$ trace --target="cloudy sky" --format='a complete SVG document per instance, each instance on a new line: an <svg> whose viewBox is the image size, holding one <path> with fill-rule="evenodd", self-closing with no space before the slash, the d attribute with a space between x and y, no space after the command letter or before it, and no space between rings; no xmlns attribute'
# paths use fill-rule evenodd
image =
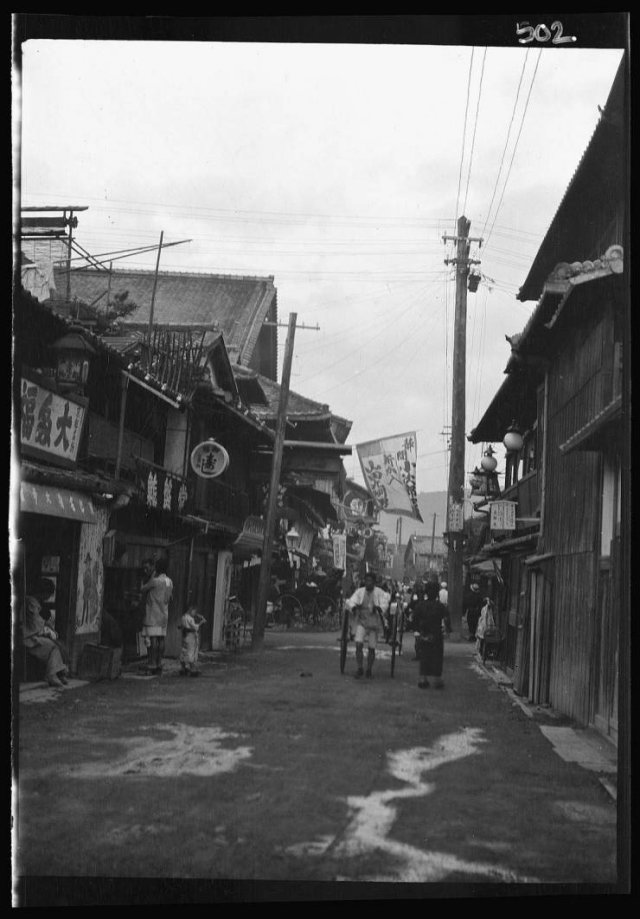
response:
<svg viewBox="0 0 640 919"><path fill-rule="evenodd" d="M193 240L162 252L161 270L275 276L281 322L295 311L302 328L297 331L291 387L354 422L348 443L417 430L419 492L447 489L446 426L451 425L452 345L455 287L452 268L443 262L454 253L442 234L453 234L460 213L471 221L470 235L485 241L471 250L484 276L477 293L468 295L466 432L475 426L502 380L509 349L504 336L521 330L535 305L514 298L594 130L623 52L614 49L408 45L30 40L22 45L22 69L14 78L14 109L20 149L22 205L88 205L78 218L77 241L92 254L157 243L162 230L165 242ZM114 267L155 269L156 253L114 262ZM467 445L466 469L471 470L481 456L481 447ZM346 460L348 474L362 480L355 453ZM280 330L280 356L286 331Z"/></svg>

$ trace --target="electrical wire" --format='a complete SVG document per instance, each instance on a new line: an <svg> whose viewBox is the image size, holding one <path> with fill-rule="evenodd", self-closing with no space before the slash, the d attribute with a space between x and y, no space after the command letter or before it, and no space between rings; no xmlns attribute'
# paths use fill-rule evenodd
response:
<svg viewBox="0 0 640 919"><path fill-rule="evenodd" d="M471 83L471 76L475 49L472 47L468 76L467 89L467 93L465 111L463 130L461 158L460 165L458 187L456 201L454 228L455 233L457 229L457 223L459 215L459 203L461 183L464 159L468 111Z"/></svg>
<svg viewBox="0 0 640 919"><path fill-rule="evenodd" d="M463 214L466 212L467 199L471 175L473 157L479 113L480 104L484 71L487 52L487 48L485 46L482 62L475 116L473 134L469 162L465 194L462 210Z"/></svg>
<svg viewBox="0 0 640 919"><path fill-rule="evenodd" d="M527 49L517 89L516 95L504 147L502 154L499 168L484 225L480 235L483 237L488 223L499 182L502 171L516 110L522 82L524 75L526 64L530 49Z"/></svg>
<svg viewBox="0 0 640 919"><path fill-rule="evenodd" d="M521 117L520 126L514 146L510 162L499 203L494 216L494 223L500 210L510 175L525 119L535 79L542 54L542 49L540 49L531 80L523 112ZM493 224L486 239L485 248L488 243L493 229Z"/></svg>

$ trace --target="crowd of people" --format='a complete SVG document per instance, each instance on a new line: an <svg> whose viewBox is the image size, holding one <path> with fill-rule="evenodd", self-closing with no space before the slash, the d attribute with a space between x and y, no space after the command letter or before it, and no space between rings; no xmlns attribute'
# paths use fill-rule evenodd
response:
<svg viewBox="0 0 640 919"><path fill-rule="evenodd" d="M418 688L425 689L432 685L438 689L443 689L444 638L452 632L448 606L448 591L446 581L434 578L424 581L418 579L412 585L393 581L384 581L377 587L375 574L368 572L365 576L363 585L357 587L344 602L351 618L350 632L356 647L356 678L372 678L377 644L381 639L389 641L393 619L401 607L405 614L405 627L413 631L415 640L415 659L419 664ZM483 597L479 583L472 581L464 592L463 605L470 641L477 642L479 650L487 629L494 628L493 605L488 597ZM365 643L367 648L366 671L364 656Z"/></svg>
<svg viewBox="0 0 640 919"><path fill-rule="evenodd" d="M372 679L377 646L381 641L390 642L395 618L401 610L404 614L404 629L414 632L415 659L419 664L419 688L443 688L444 637L451 633L447 583L434 577L409 583L385 579L378 585L375 572L365 573L362 584L352 582L345 594L344 605L349 614L350 638L355 641L356 678ZM166 559L160 558L143 560L137 627L142 634L147 648L146 672L150 675L161 675L170 604L173 594L173 583L168 575ZM68 677L68 653L48 619L47 601L53 592L53 583L42 578L27 593L25 608L24 646L29 654L44 664L45 677L52 687L65 685ZM489 598L483 596L478 583L473 580L464 591L463 604L468 631L468 640L476 642L480 651L486 633L495 630L494 608ZM182 635L180 674L198 676L199 632L205 621L190 599L178 625ZM106 609L103 615L104 644L122 645L122 630ZM268 602L273 605L277 604L280 591L276 576L271 579ZM326 578L326 584L342 595L342 578Z"/></svg>

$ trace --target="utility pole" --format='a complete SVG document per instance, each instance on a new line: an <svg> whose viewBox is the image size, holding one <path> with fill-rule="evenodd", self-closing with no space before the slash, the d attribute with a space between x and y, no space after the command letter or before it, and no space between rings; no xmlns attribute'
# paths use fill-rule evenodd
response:
<svg viewBox="0 0 640 919"><path fill-rule="evenodd" d="M460 635L463 609L464 466L465 454L466 346L467 296L467 279L470 265L480 261L469 259L470 241L477 241L480 245L482 240L472 240L468 235L471 221L461 215L457 222L457 237L443 236L444 241L453 240L457 245L456 258L445 260L445 264L453 263L456 267L456 293L454 331L451 439L451 452L449 472L446 532L448 544L448 602L452 631Z"/></svg>
<svg viewBox="0 0 640 919"><path fill-rule="evenodd" d="M432 533L431 542L431 556L433 561L434 552L435 536L435 531L437 514L435 512L433 515Z"/></svg>
<svg viewBox="0 0 640 919"><path fill-rule="evenodd" d="M283 365L283 369L272 461L271 474L265 523L257 602L252 639L252 650L260 649L263 645L266 616L266 605L271 573L271 557L274 538L278 489L280 481L285 434L287 410L297 314L290 312Z"/></svg>
<svg viewBox="0 0 640 919"><path fill-rule="evenodd" d="M163 242L164 231L162 231L160 235L154 278L151 301L147 335L148 357L148 367L150 370L152 361L151 350L151 340L153 325L155 300L158 277L159 266Z"/></svg>

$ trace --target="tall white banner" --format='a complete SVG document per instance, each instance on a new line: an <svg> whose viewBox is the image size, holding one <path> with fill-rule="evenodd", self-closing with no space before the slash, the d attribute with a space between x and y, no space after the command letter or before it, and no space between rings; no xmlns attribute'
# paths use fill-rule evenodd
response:
<svg viewBox="0 0 640 919"><path fill-rule="evenodd" d="M417 446L415 431L355 445L358 455L366 484L379 509L387 512L409 516L422 522L417 502L416 479Z"/></svg>

